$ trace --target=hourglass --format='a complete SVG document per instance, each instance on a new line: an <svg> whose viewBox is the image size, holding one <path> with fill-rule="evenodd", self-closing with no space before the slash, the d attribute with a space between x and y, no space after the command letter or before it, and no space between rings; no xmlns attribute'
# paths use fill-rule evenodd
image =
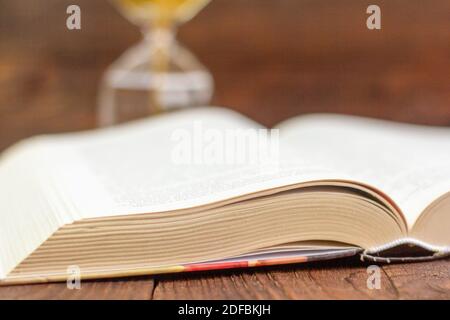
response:
<svg viewBox="0 0 450 320"><path fill-rule="evenodd" d="M213 80L211 75L201 63L186 49L177 42L175 36L177 26L189 20L197 14L210 0L112 0L119 10L128 19L141 28L143 35L143 41L125 52L106 72L102 81L99 97L99 123L102 127L175 109L208 104L213 92Z"/></svg>

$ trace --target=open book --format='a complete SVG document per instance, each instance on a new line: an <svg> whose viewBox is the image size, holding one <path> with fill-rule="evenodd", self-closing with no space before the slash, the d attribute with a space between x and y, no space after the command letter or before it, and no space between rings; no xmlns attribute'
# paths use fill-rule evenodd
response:
<svg viewBox="0 0 450 320"><path fill-rule="evenodd" d="M388 261L438 258L450 253L450 129L425 127L336 115L311 115L294 118L278 125L275 130L269 131L245 117L229 110L218 108L200 108L141 120L116 127L81 133L41 136L26 140L6 150L0 157L0 284L10 284L66 280L71 267L77 266L82 279L244 267L302 262L361 254L364 258ZM261 137L258 141L269 154L263 157L254 140L247 146L240 141L246 137ZM235 140L227 138L234 133Z"/></svg>

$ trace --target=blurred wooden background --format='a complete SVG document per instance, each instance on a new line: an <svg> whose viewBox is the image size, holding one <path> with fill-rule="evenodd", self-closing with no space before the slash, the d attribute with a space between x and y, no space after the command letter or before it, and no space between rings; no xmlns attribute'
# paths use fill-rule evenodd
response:
<svg viewBox="0 0 450 320"><path fill-rule="evenodd" d="M216 81L216 92L213 104L232 107L268 126L294 115L311 112L331 112L348 113L427 124L450 125L450 2L445 0L402 0L376 1L382 8L383 30L370 32L365 26L367 6L374 1L353 0L213 0L211 4L192 21L180 28L180 38L204 63L212 72ZM119 15L106 0L43 0L39 1L17 0L0 0L0 150L21 138L38 133L78 130L95 127L96 92L102 72L127 48L138 41L140 36L138 30ZM82 12L82 31L70 31L66 29L66 7L73 3L80 5Z"/></svg>
<svg viewBox="0 0 450 320"><path fill-rule="evenodd" d="M295 115L313 112L332 112L362 115L408 122L450 126L450 0L339 0L214 0L201 14L180 29L180 38L213 73L217 85L213 104L235 109L268 126ZM140 39L139 31L119 15L106 0L39 0L0 0L0 150L25 137L41 133L63 132L96 127L96 92L102 72L125 50ZM365 286L365 269L348 262L264 270L175 277L149 278L139 280L89 283L83 293L69 294L63 285L17 287L9 290L0 289L0 297L154 297L195 297L342 298L377 298L450 297L449 262L441 262L382 267L389 286L378 292L368 292ZM382 31L369 31L365 26L368 4L378 4L382 9ZM66 9L69 4L78 4L82 10L82 31L66 30ZM216 285L225 290L211 294Z"/></svg>

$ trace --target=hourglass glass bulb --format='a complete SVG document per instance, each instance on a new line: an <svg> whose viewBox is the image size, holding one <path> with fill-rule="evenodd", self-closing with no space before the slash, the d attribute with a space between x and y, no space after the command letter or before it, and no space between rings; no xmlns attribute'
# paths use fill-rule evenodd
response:
<svg viewBox="0 0 450 320"><path fill-rule="evenodd" d="M139 26L165 24L176 24L185 22L189 20L199 12L210 0L115 0L123 14L131 21Z"/></svg>
<svg viewBox="0 0 450 320"><path fill-rule="evenodd" d="M122 14L142 29L144 40L123 54L106 72L101 85L99 96L99 122L102 127L171 110L208 104L211 98L213 90L213 80L211 75L191 53L180 45L175 38L175 27L181 23L188 21L207 4L210 0L112 0Z"/></svg>

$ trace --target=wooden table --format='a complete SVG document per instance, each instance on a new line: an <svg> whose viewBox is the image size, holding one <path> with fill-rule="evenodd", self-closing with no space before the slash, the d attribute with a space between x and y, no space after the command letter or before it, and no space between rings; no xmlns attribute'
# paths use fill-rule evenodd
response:
<svg viewBox="0 0 450 320"><path fill-rule="evenodd" d="M365 27L366 11L369 1L353 0L214 0L210 6L180 31L180 38L213 72L216 82L214 104L228 106L268 126L294 115L312 112L331 112L355 114L408 122L450 126L450 5L449 1L394 0L377 2L382 8L382 31L370 31ZM0 130L0 150L23 138L36 134L80 130L96 127L95 112L97 85L103 71L121 52L139 39L139 33L112 9L106 1L78 0L82 10L82 31L68 31L65 26L66 10L71 1L61 0L0 0ZM79 291L67 290L65 284L0 287L0 298L166 299L171 298L266 298L270 299L365 298L383 299L388 298L450 298L450 260L443 260L426 263L382 265L382 290L367 290L366 266L355 259L268 268L85 282Z"/></svg>

